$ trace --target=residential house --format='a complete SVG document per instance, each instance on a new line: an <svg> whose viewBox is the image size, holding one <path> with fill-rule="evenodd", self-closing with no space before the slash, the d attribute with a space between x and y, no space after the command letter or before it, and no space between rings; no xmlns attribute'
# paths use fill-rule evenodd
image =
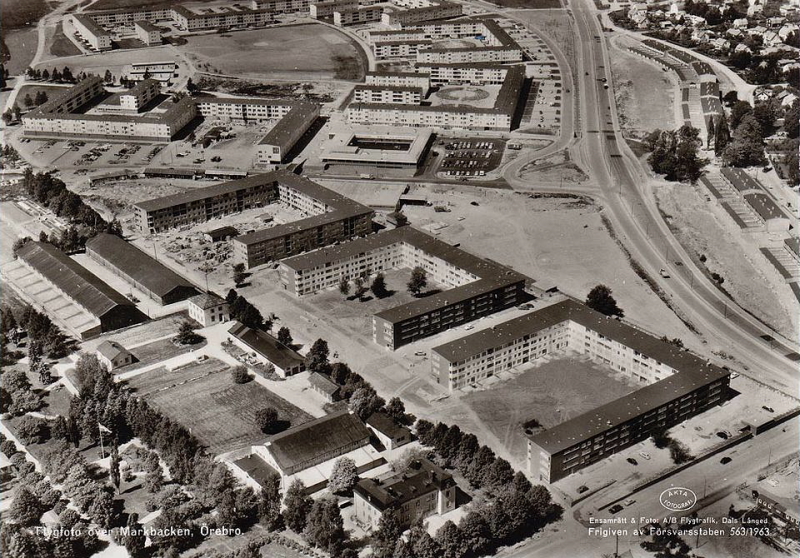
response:
<svg viewBox="0 0 800 558"><path fill-rule="evenodd" d="M96 351L96 355L101 364L105 366L109 372L121 367L128 365L134 362L134 356L121 345L114 341L106 340L97 347Z"/></svg>
<svg viewBox="0 0 800 558"><path fill-rule="evenodd" d="M369 417L366 422L367 427L372 430L377 438L386 449L391 450L409 443L412 441L412 435L409 429L404 426L398 424L389 416L383 412L376 412Z"/></svg>
<svg viewBox="0 0 800 558"><path fill-rule="evenodd" d="M229 307L227 301L211 293L204 293L188 299L188 308L189 316L204 327L226 322L230 320Z"/></svg>

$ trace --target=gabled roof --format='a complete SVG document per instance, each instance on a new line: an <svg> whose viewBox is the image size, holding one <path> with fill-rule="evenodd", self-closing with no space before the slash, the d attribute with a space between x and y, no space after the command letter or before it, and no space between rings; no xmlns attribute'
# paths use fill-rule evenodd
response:
<svg viewBox="0 0 800 558"><path fill-rule="evenodd" d="M411 432L406 428L397 424L394 420L385 413L381 411L374 413L367 419L366 424L370 426L389 437L395 439L408 435Z"/></svg>
<svg viewBox="0 0 800 558"><path fill-rule="evenodd" d="M276 338L261 330L252 329L237 321L229 330L229 333L240 340L253 350L263 356L277 367L285 370L293 368L304 363L305 359L298 353L289 347L279 342Z"/></svg>
<svg viewBox="0 0 800 558"><path fill-rule="evenodd" d="M353 490L372 505L381 511L391 507L398 507L409 501L413 500L431 492L447 488L455 484L451 475L427 459L420 459L412 462L406 471L388 478L378 480L370 478L360 480Z"/></svg>
<svg viewBox="0 0 800 558"><path fill-rule="evenodd" d="M330 396L336 394L341 389L339 385L334 382L324 375L314 372L309 378L309 383L316 388Z"/></svg>
<svg viewBox="0 0 800 558"><path fill-rule="evenodd" d="M287 470L306 463L315 461L319 462L319 457L327 455L340 455L344 453L343 449L356 444L368 445L370 436L370 432L358 417L346 410L342 410L291 428L270 438L267 443L267 448L282 469Z"/></svg>
<svg viewBox="0 0 800 558"><path fill-rule="evenodd" d="M74 301L96 317L100 317L120 306L135 307L133 303L89 271L70 258L63 252L48 243L32 241L20 248L17 256L34 269Z"/></svg>
<svg viewBox="0 0 800 558"><path fill-rule="evenodd" d="M130 243L117 236L105 233L101 233L86 242L87 253L94 253L157 296L162 297L179 288L190 290L196 290L193 284Z"/></svg>
<svg viewBox="0 0 800 558"><path fill-rule="evenodd" d="M96 351L105 357L112 361L121 355L130 354L123 346L116 342L111 340L106 340L97 347Z"/></svg>
<svg viewBox="0 0 800 558"><path fill-rule="evenodd" d="M202 309L205 310L209 308L218 307L219 305L226 304L226 300L212 293L202 293L189 299L189 302Z"/></svg>

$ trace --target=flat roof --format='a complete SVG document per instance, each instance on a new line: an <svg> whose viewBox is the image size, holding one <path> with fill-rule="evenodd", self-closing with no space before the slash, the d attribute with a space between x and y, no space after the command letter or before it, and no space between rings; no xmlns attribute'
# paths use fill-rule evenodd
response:
<svg viewBox="0 0 800 558"><path fill-rule="evenodd" d="M196 104L208 103L230 105L248 105L271 106L288 106L298 104L297 102L277 99L268 99L245 97L219 97L208 94L201 94L192 98Z"/></svg>
<svg viewBox="0 0 800 558"><path fill-rule="evenodd" d="M238 180L225 182L202 188L198 188L185 192L138 202L133 206L148 212L172 207L178 205L190 203L221 195L233 193L243 189L251 188L270 183L276 183L277 179L276 172L257 174ZM162 170L166 175L171 172L180 173L194 170L192 169L147 169L146 173Z"/></svg>
<svg viewBox="0 0 800 558"><path fill-rule="evenodd" d="M371 433L359 418L345 409L307 422L286 430L269 438L266 443L267 449L282 469L287 470L309 462L314 462L325 456L332 456L343 453L342 449L357 444L367 446Z"/></svg>
<svg viewBox="0 0 800 558"><path fill-rule="evenodd" d="M105 233L101 233L86 242L87 253L94 253L152 293L160 297L165 296L177 289L196 290L193 284L130 243L117 236Z"/></svg>
<svg viewBox="0 0 800 558"><path fill-rule="evenodd" d="M161 30L159 27L146 20L135 20L134 25L140 28L146 32L160 32Z"/></svg>
<svg viewBox="0 0 800 558"><path fill-rule="evenodd" d="M319 106L311 103L296 103L292 109L282 118L275 125L259 142L259 145L273 145L278 146L283 150L287 150L291 148L289 144L297 129L310 126L319 114Z"/></svg>
<svg viewBox="0 0 800 558"><path fill-rule="evenodd" d="M106 30L96 23L90 16L83 14L72 14L74 20L78 21L80 23L85 27L87 31L97 36L108 36L109 34Z"/></svg>
<svg viewBox="0 0 800 558"><path fill-rule="evenodd" d="M305 359L298 353L292 349L281 343L275 338L263 331L250 328L237 321L229 330L229 333L242 341L255 351L263 356L272 363L283 370L287 370L305 362Z"/></svg>

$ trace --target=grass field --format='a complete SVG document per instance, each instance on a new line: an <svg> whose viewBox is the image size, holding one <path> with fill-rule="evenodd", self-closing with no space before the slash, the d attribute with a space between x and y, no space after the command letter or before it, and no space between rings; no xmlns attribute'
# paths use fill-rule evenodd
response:
<svg viewBox="0 0 800 558"><path fill-rule="evenodd" d="M193 345L178 345L174 344L172 339L164 339L138 347L131 349L131 353L136 357L137 361L130 365L115 370L116 374L128 372L198 349L206 345L206 341Z"/></svg>
<svg viewBox="0 0 800 558"><path fill-rule="evenodd" d="M24 72L34 57L37 46L37 33L35 28L29 27L27 28L10 31L3 28L2 33L2 60L8 70L11 76L18 75Z"/></svg>
<svg viewBox="0 0 800 558"><path fill-rule="evenodd" d="M50 42L49 49L50 54L57 57L79 55L82 53L69 38L64 34L62 22L58 22L55 33Z"/></svg>
<svg viewBox="0 0 800 558"><path fill-rule="evenodd" d="M344 35L332 29L316 24L309 24L239 32L221 35L209 35L189 37L186 45L179 47L192 59L199 70L215 74L244 77L276 77L299 78L303 76L318 78L362 79L364 68L359 49Z"/></svg>
<svg viewBox="0 0 800 558"><path fill-rule="evenodd" d="M67 88L52 86L35 84L33 85L25 85L21 87L17 97L17 103L21 108L25 109L24 100L26 95L30 95L31 99L35 99L36 95L39 91L44 91L50 100L60 93L67 91Z"/></svg>
<svg viewBox="0 0 800 558"><path fill-rule="evenodd" d="M274 394L257 383L235 384L229 373L229 367L220 361L212 359L204 363L186 366L170 372L162 368L144 373L129 380L129 385L134 389L136 394L142 396L172 419L191 428L192 433L215 454L243 447L262 440L266 437L255 424L255 411L265 407L274 407L286 427L297 425L312 419L310 415Z"/></svg>
<svg viewBox="0 0 800 558"><path fill-rule="evenodd" d="M471 407L484 423L506 446L516 458L524 459L526 448L526 440L523 429L525 423L535 418L545 429L551 427L632 392L635 388L619 380L614 379L611 372L585 359L575 357L551 360L533 368L512 379L505 381L490 389L469 394L463 397L462 401Z"/></svg>
<svg viewBox="0 0 800 558"><path fill-rule="evenodd" d="M4 34L11 30L20 28L30 25L34 25L39 19L50 11L49 3L45 0L3 0L0 3L0 19L2 22L2 29Z"/></svg>

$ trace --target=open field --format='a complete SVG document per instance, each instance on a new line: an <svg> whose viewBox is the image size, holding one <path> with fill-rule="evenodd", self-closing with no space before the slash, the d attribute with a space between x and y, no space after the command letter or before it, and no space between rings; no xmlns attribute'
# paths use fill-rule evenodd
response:
<svg viewBox="0 0 800 558"><path fill-rule="evenodd" d="M159 369L144 373L129 380L130 385L138 395L142 396L172 419L192 429L192 433L215 454L243 447L262 440L266 437L255 424L255 411L265 407L274 407L285 426L293 426L311 420L311 416L255 382L240 384L234 383L229 372L230 368L218 360L212 359L203 363L193 364L170 371Z"/></svg>
<svg viewBox="0 0 800 558"><path fill-rule="evenodd" d="M21 28L29 25L33 25L43 16L51 10L48 0L3 0L0 4L0 17L4 34L11 30Z"/></svg>
<svg viewBox="0 0 800 558"><path fill-rule="evenodd" d="M520 9L558 9L563 7L562 0L487 0L491 3L505 8Z"/></svg>
<svg viewBox="0 0 800 558"><path fill-rule="evenodd" d="M2 40L2 59L5 66L11 76L22 74L33 60L37 46L37 33L35 28L30 27L13 31L7 30L4 25Z"/></svg>
<svg viewBox="0 0 800 558"><path fill-rule="evenodd" d="M36 84L28 85L26 84L20 88L17 98L17 103L21 108L26 109L24 101L26 95L30 95L31 99L34 99L39 91L43 91L48 97L48 99L52 99L58 94L67 90L66 88L56 86L41 84L42 85Z"/></svg>
<svg viewBox="0 0 800 558"><path fill-rule="evenodd" d="M317 79L361 79L364 69L360 51L344 34L318 24L310 24L245 31L221 35L208 35L188 37L187 44L179 47L191 59L198 70L224 75L242 77L265 77L295 79L300 75L311 76Z"/></svg>
<svg viewBox="0 0 800 558"><path fill-rule="evenodd" d="M666 183L654 189L660 209L677 238L693 257L699 266L720 274L724 279L722 286L741 306L788 337L795 338L799 329L796 318L798 310L797 302L788 286L773 267L768 264L753 242L745 237L730 218L719 208L719 215L708 206L713 202L706 202L696 186L677 183ZM704 263L699 262L700 255L705 255L708 260Z"/></svg>
<svg viewBox="0 0 800 558"><path fill-rule="evenodd" d="M81 55L81 51L64 33L62 22L58 22L53 37L48 39L49 49L50 54L57 57Z"/></svg>
<svg viewBox="0 0 800 558"><path fill-rule="evenodd" d="M654 64L649 63L640 57L631 54L622 49L625 43L620 40L620 46L612 49L610 58L618 113L622 127L627 131L642 135L656 129L676 129L674 106L674 93L675 89L670 72L666 72Z"/></svg>
<svg viewBox="0 0 800 558"><path fill-rule="evenodd" d="M460 400L473 409L488 428L504 441L506 447L519 459L524 459L526 452L526 439L523 428L528 421L535 420L544 428L549 428L634 391L634 387L613 376L612 372L583 358L570 357L545 361L514 378L498 384L488 389L463 396Z"/></svg>

